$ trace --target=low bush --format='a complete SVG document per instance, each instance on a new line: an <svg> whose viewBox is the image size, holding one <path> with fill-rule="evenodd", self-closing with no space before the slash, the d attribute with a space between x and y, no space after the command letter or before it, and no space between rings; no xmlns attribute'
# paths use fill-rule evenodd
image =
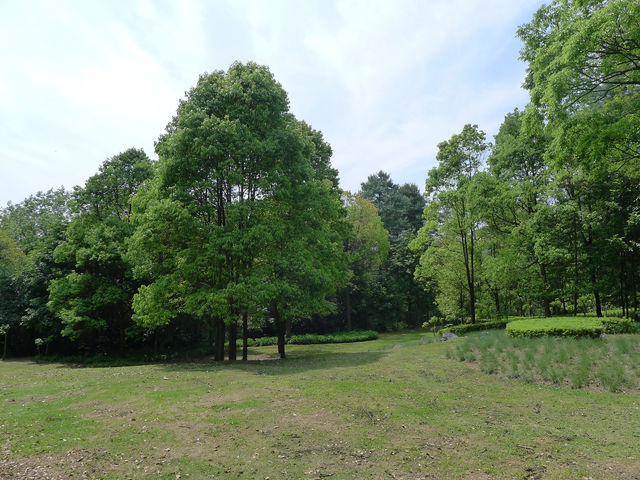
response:
<svg viewBox="0 0 640 480"><path fill-rule="evenodd" d="M508 323L506 327L507 336L516 337L565 336L573 337L584 336L597 337L606 331L601 319L586 317L553 317L551 318L536 318L524 320L518 320Z"/></svg>
<svg viewBox="0 0 640 480"><path fill-rule="evenodd" d="M463 324L451 326L440 329L437 333L441 335L446 332L458 334L464 333L472 331L495 329L500 329L505 327L512 319L500 319L498 320L485 321L476 323L468 324Z"/></svg>
<svg viewBox="0 0 640 480"><path fill-rule="evenodd" d="M598 319L603 323L605 333L611 334L624 333L630 333L636 330L636 324L633 320L626 318L606 317L602 317Z"/></svg>
<svg viewBox="0 0 640 480"><path fill-rule="evenodd" d="M347 343L364 341L377 339L379 336L377 332L369 330L370 331L361 331L341 332L332 334L322 335L315 334L295 335L291 336L287 343L294 344L315 344L338 343Z"/></svg>
<svg viewBox="0 0 640 480"><path fill-rule="evenodd" d="M347 343L364 341L377 339L379 335L376 331L362 331L340 332L326 335L314 334L293 335L285 342L289 344L317 344L340 343ZM261 346L277 345L277 337L259 337L261 338L248 339L248 346L254 347ZM242 346L242 340L237 341L238 346Z"/></svg>

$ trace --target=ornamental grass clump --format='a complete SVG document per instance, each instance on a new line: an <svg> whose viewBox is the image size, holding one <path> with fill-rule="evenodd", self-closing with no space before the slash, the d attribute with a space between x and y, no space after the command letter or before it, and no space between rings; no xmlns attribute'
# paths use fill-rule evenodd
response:
<svg viewBox="0 0 640 480"><path fill-rule="evenodd" d="M549 336L529 338L525 337L509 337L498 331L485 334L470 334L447 351L447 358L476 364L483 373L498 375L513 379L519 379L527 383L544 383L575 388L603 388L612 392L617 392L623 389L636 389L640 384L640 335L607 336L603 338L577 337L559 337Z"/></svg>

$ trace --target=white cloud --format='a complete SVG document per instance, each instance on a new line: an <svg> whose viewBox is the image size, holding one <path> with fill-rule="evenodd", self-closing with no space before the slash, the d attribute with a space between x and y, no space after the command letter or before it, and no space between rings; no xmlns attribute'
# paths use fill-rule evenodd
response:
<svg viewBox="0 0 640 480"><path fill-rule="evenodd" d="M387 169L397 181L412 180L421 187L427 171L434 161L437 144L462 128L464 123L477 123L489 133L494 133L505 113L527 101L519 87L524 69L515 59L518 45L513 39L517 25L529 19L537 4L529 1L398 0L394 2L350 0L296 2L292 1L209 1L159 2L140 0L131 3L61 2L0 2L0 205L53 186L82 184L103 160L131 146L142 147L152 155L153 143L175 112L178 101L203 72L227 68L233 60L254 60L268 65L290 95L293 113L324 132L334 151L334 164L339 168L344 186L355 190L368 174Z"/></svg>

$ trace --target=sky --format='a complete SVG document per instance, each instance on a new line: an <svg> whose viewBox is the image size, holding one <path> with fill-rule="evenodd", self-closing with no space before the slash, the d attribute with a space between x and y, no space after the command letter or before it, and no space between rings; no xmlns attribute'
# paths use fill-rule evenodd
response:
<svg viewBox="0 0 640 480"><path fill-rule="evenodd" d="M384 170L398 183L416 183L422 190L428 170L436 164L437 144L460 132L466 123L477 124L492 141L506 113L527 103L527 92L521 88L527 66L517 58L521 43L515 35L518 26L529 21L542 0L228 0L178 1L174 0L36 1L0 1L0 207L40 191L83 184L105 160L131 147L142 148L155 159L154 143L176 111L179 101L205 71L226 70L236 60L267 65L289 95L291 112L322 132L334 150L332 164L340 171L341 187L356 192L368 175Z"/></svg>

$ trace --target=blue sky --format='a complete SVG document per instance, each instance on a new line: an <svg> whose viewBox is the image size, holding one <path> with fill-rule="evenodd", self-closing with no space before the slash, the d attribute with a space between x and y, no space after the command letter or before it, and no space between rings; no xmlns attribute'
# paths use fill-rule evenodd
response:
<svg viewBox="0 0 640 480"><path fill-rule="evenodd" d="M527 93L520 88L526 67L517 59L520 42L515 37L516 27L529 21L542 1L510 0L280 1L276 0L196 1L34 1L12 2L0 0L0 206L52 187L82 185L104 160L130 147L142 148L155 159L153 144L175 112L178 102L202 73L227 68L235 60L267 64L288 93L293 113L324 133L334 150L333 165L339 169L342 187L356 191L369 174L385 169L397 183L414 182L422 189L427 171L436 163L437 144L460 131L465 123L477 123L492 139L506 113L527 103Z"/></svg>

